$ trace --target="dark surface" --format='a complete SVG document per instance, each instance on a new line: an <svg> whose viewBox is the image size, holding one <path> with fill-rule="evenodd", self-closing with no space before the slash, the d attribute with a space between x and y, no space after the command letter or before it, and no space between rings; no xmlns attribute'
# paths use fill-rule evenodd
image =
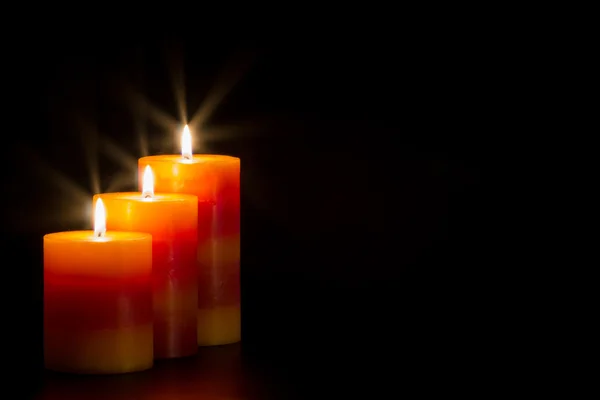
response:
<svg viewBox="0 0 600 400"><path fill-rule="evenodd" d="M245 47L212 43L198 51L194 41L90 41L84 48L76 40L38 45L45 61L31 68L33 56L15 50L15 56L26 57L13 65L11 93L14 110L3 162L3 251L6 289L7 323L8 354L17 377L29 376L26 389L37 390L47 398L116 398L168 398L170 392L181 391L177 398L243 398L311 398L314 391L377 391L399 381L412 382L411 376L446 367L453 371L474 353L485 354L490 327L483 322L491 312L484 301L493 283L488 273L493 260L483 228L490 223L490 210L483 206L478 184L483 179L481 161L492 156L488 141L499 133L500 122L487 98L502 85L486 49L493 45L483 37L454 37L446 33L421 38L422 42L311 42L300 45ZM67 377L42 372L42 234L89 227L89 200L98 191L136 189L135 162L141 155L178 152L177 134L181 120L172 84L172 70L183 71L188 119L207 98L223 98L197 132L204 136L194 151L231 154L242 158L242 266L243 346L202 350L196 358L159 364L153 371L121 377ZM140 146L140 131L147 140Z"/></svg>
<svg viewBox="0 0 600 400"><path fill-rule="evenodd" d="M197 356L178 360L157 362L151 370L129 374L106 376L78 376L48 372L43 374L43 385L35 397L41 399L80 399L84 393L87 399L129 399L133 398L164 399L194 399L198 398L215 399L249 399L272 398L276 396L288 396L272 384L278 382L273 375L269 376L264 370L254 368L243 361L240 344L223 347L203 348Z"/></svg>

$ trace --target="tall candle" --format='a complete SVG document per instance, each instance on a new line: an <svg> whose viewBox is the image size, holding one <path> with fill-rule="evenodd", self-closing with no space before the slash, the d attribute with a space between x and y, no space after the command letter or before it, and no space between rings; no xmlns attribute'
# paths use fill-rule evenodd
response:
<svg viewBox="0 0 600 400"><path fill-rule="evenodd" d="M153 365L152 284L152 239L149 233L105 231L105 212L102 202L96 202L94 231L69 231L44 235L44 351L46 368L56 371L87 374L106 374L132 372L148 369Z"/></svg>
<svg viewBox="0 0 600 400"><path fill-rule="evenodd" d="M111 230L137 231L150 233L152 237L154 320L154 358L173 358L194 355L197 351L197 288L198 272L196 262L197 236L197 196L182 194L154 194L152 168L146 167L144 175L142 192L107 193L94 195L94 202L100 199L106 204L107 218L107 229Z"/></svg>
<svg viewBox="0 0 600 400"><path fill-rule="evenodd" d="M197 259L199 271L198 288L198 344L202 346L219 345L237 342L241 339L240 312L240 158L220 155L193 155L189 130L186 125L182 138L182 154L152 156L140 158L138 163L140 184L146 166L151 165L155 175L155 188L156 192L185 193L196 195L198 199L198 244Z"/></svg>

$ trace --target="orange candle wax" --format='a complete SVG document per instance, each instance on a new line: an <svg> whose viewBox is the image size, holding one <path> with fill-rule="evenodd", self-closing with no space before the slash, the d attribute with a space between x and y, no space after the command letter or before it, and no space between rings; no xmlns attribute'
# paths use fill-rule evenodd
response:
<svg viewBox="0 0 600 400"><path fill-rule="evenodd" d="M189 193L197 196L198 222L198 244L197 259L199 271L198 282L198 344L202 346L219 345L238 342L241 338L240 307L240 158L220 155L192 155L189 137L184 143L188 142L189 148L183 151L185 155L166 155L143 157L138 161L140 187L146 166L151 166L154 173L155 191L166 193Z"/></svg>
<svg viewBox="0 0 600 400"><path fill-rule="evenodd" d="M197 196L181 194L153 194L148 197L138 192L112 193L94 195L94 201L101 198L106 206L108 230L140 231L152 234L152 252L154 315L154 358L172 358L192 355L197 352L197 284L198 274L196 260L197 236Z"/></svg>
<svg viewBox="0 0 600 400"><path fill-rule="evenodd" d="M72 231L48 234L44 238L44 352L46 368L56 371L87 374L106 374L132 372L151 368L153 364L152 286L152 239L150 234L133 232L105 232L98 217L95 231ZM102 214L100 203L96 212Z"/></svg>

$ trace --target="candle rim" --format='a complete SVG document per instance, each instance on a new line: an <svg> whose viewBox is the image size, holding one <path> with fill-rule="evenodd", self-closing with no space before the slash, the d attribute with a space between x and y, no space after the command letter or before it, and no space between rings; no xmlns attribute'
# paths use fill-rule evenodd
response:
<svg viewBox="0 0 600 400"><path fill-rule="evenodd" d="M120 192L100 193L94 195L94 200L98 198L122 201L137 201L145 203L158 202L165 203L169 202L174 203L179 203L189 201L198 201L198 197L196 195L183 193L171 193L155 192L152 197L147 198L143 197L143 192L135 192Z"/></svg>
<svg viewBox="0 0 600 400"><path fill-rule="evenodd" d="M95 242L99 243L144 241L152 238L151 234L145 232L129 231L107 231L105 236L99 238L95 234L94 230L74 230L70 231L54 232L43 235L43 240L50 240L58 242L77 242L88 243Z"/></svg>
<svg viewBox="0 0 600 400"><path fill-rule="evenodd" d="M193 154L191 159L187 159L183 158L181 154L166 154L162 155L158 155L146 156L140 158L139 161L172 162L174 161L179 162L182 164L196 164L208 161L213 160L225 163L239 163L240 158L235 156L215 154Z"/></svg>

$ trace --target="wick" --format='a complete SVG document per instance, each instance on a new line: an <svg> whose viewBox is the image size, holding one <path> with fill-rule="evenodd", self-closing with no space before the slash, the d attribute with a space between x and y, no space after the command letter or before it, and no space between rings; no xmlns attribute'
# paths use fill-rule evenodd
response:
<svg viewBox="0 0 600 400"><path fill-rule="evenodd" d="M143 193L143 198L152 198L152 194L150 193Z"/></svg>
<svg viewBox="0 0 600 400"><path fill-rule="evenodd" d="M104 237L105 236L105 232L99 231L101 232L98 232L94 235L98 238Z"/></svg>
<svg viewBox="0 0 600 400"><path fill-rule="evenodd" d="M192 157L190 155L186 154L185 155L184 153L183 158L187 160L191 160Z"/></svg>

